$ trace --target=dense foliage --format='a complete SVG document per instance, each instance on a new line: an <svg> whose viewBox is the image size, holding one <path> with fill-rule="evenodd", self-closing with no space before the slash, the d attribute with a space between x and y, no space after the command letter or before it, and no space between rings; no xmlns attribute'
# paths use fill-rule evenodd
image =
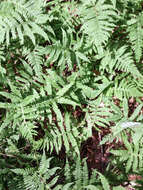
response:
<svg viewBox="0 0 143 190"><path fill-rule="evenodd" d="M142 97L143 87L143 0L137 0L48 0L1 0L0 5L0 190L7 190L107 190L143 189L143 99Z"/></svg>

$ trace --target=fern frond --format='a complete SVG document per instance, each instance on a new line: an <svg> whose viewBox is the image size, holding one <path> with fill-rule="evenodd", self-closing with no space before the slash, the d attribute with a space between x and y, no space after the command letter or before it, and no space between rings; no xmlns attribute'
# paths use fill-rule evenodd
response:
<svg viewBox="0 0 143 190"><path fill-rule="evenodd" d="M142 50L143 46L142 47L143 39L143 33L142 29L143 23L143 17L141 12L139 15L134 18L131 18L128 22L128 28L129 36L132 46L131 46L135 54L136 61L139 62L141 58L142 54Z"/></svg>
<svg viewBox="0 0 143 190"><path fill-rule="evenodd" d="M34 36L35 33L40 35L41 36L46 39L48 39L48 37L46 33L39 24L42 24L38 22L40 20L42 12L43 2L42 0L38 0L38 2L36 3L32 0L27 2L22 0L18 1L17 0L14 0L10 1L2 1L1 4L0 18L0 22L1 36L0 41L2 44L6 38L7 47L10 43L11 39L11 36L13 40L14 39L19 38L22 45L24 42L24 36L26 36L30 38L34 45L36 43L35 34ZM45 22L46 22L48 18L46 18L46 21L44 18Z"/></svg>
<svg viewBox="0 0 143 190"><path fill-rule="evenodd" d="M20 187L18 188L21 188L25 190L29 189L33 190L38 189L49 187L51 189L52 186L57 182L58 178L58 176L54 176L59 168L58 167L50 168L50 162L52 158L46 159L46 157L44 153L43 155L38 169L36 168L17 169L15 169L10 170L18 175L21 175L23 178L23 184L21 180L21 183L19 185ZM51 180L50 181L51 176L53 176L55 177ZM46 182L46 180L49 180L49 183Z"/></svg>
<svg viewBox="0 0 143 190"><path fill-rule="evenodd" d="M118 16L117 15L114 9L114 7L110 4L108 4L103 0L98 1L94 0L95 1L91 1L83 3L83 7L81 9L81 15L83 18L83 25L81 29L85 33L89 35L89 40L92 40L93 43L95 43L96 47L97 48L99 53L101 54L103 53L103 49L104 44L106 44L115 26L114 17Z"/></svg>
<svg viewBox="0 0 143 190"><path fill-rule="evenodd" d="M115 75L115 72L118 71L122 71L126 73L130 73L133 77L137 78L137 77L141 78L142 76L138 69L134 63L133 57L131 53L132 52L127 51L128 49L128 47L127 46L123 46L116 50L114 50L114 54L113 54L109 52L106 53L104 58L101 61L101 66L100 64L101 71L107 70L106 71L108 72L113 74L111 75Z"/></svg>

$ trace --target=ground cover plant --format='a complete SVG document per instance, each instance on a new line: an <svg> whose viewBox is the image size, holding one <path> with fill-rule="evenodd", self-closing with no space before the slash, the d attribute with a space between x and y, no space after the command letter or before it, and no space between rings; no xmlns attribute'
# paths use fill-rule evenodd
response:
<svg viewBox="0 0 143 190"><path fill-rule="evenodd" d="M143 46L143 0L137 0L16 0L0 0L0 7L0 190L124 190L143 190L143 58L142 54Z"/></svg>

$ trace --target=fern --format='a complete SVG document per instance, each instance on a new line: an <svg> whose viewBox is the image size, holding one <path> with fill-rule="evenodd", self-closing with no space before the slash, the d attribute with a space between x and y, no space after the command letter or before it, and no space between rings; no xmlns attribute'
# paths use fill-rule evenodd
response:
<svg viewBox="0 0 143 190"><path fill-rule="evenodd" d="M127 73L131 73L133 77L141 77L141 75L137 68L136 67L133 61L133 60L132 56L130 52L127 52L128 47L126 46L122 46L122 47L116 50L115 51L114 57L115 57L113 60L112 54L108 52L105 54L105 58L102 59L101 66L101 70L102 70L106 69L110 74L111 72L113 76L114 71L119 70Z"/></svg>
<svg viewBox="0 0 143 190"><path fill-rule="evenodd" d="M126 99L124 99L124 113L123 117L117 125L112 128L112 135L110 135L106 136L102 142L103 143L107 142L108 141L113 141L116 137L120 142L121 138L126 148L126 151L125 149L113 150L109 151L113 154L120 157L120 161L122 162L126 162L127 160L126 167L126 172L128 172L132 169L135 172L139 171L138 170L139 165L140 161L139 155L141 154L142 150L142 148L140 144L142 141L142 135L143 137L142 128L142 123L138 122L134 122L133 120L137 119L136 117L138 116L140 111L142 107L142 104L139 105L135 110L133 114L129 117L128 116L128 105L126 101ZM130 135L132 139L130 143L129 141L129 138L127 134L129 133L130 130Z"/></svg>
<svg viewBox="0 0 143 190"><path fill-rule="evenodd" d="M1 33L0 40L0 154L0 189L11 189L40 190L47 189L60 190L95 189L112 190L126 189L122 186L128 183L132 183L129 178L131 174L142 176L143 138L143 116L142 112L143 108L142 100L143 84L142 49L142 0L135 1L131 0L109 1L104 0L70 1L56 0L52 1L38 0L2 0L0 4L0 29ZM96 156L100 158L101 165L106 162L101 174L96 164L88 164L96 161ZM83 144L87 145L86 149L82 149ZM87 161L82 158L87 156ZM96 155L97 151L102 155ZM101 151L98 151L100 145Z"/></svg>
<svg viewBox="0 0 143 190"><path fill-rule="evenodd" d="M80 159L77 159L76 164L75 170L71 173L70 174L71 169L68 162L66 164L65 173L67 177L67 184L63 186L63 189L66 188L70 190L71 189L89 189L97 190L98 189L102 189L107 190L105 189L110 189L110 185L106 177L104 176L99 172L95 170L92 171L92 174L89 179L88 172L88 170L87 165L85 159L83 162L83 166L82 163L78 160ZM114 186L113 189L120 188L121 187ZM74 179L71 178L73 177Z"/></svg>
<svg viewBox="0 0 143 190"><path fill-rule="evenodd" d="M96 189L96 188L93 184L92 186L92 181L91 183L88 177L88 170L86 162L84 160L84 163L83 168L79 159L77 159L76 164L75 170L71 173L69 164L68 161L65 169L65 173L67 177L67 183L70 179L72 182L71 184L70 182L66 184L70 184L69 188L67 189L83 189L90 188L90 186ZM93 174L91 178L92 178L96 177L94 175L96 174ZM74 180L72 180L72 179L72 174L74 178Z"/></svg>
<svg viewBox="0 0 143 190"><path fill-rule="evenodd" d="M99 53L103 53L103 45L107 43L110 36L115 26L114 21L114 17L118 16L117 15L115 11L113 6L105 3L105 0L98 1L94 0L96 1L90 1L83 3L83 7L81 9L81 15L83 18L83 25L81 29L82 30L87 34L89 35L89 39L91 38L93 42L94 44L95 42L96 48L97 48Z"/></svg>
<svg viewBox="0 0 143 190"><path fill-rule="evenodd" d="M139 62L141 58L142 52L142 43L143 39L142 28L143 23L142 18L142 13L135 18L131 18L128 22L127 25L128 23L128 28L129 36L132 46L132 48L135 54L136 61L138 61Z"/></svg>
<svg viewBox="0 0 143 190"><path fill-rule="evenodd" d="M20 1L13 0L15 1L10 1L4 2L6 1L1 2L1 8L2 6L0 17L1 29L2 33L0 41L2 44L6 38L6 42L8 46L9 45L11 38L12 35L12 39L16 39L17 37L21 40L20 41L22 45L24 42L24 36L26 36L30 38L30 39L35 45L36 41L34 34L36 33L45 38L46 39L48 39L48 37L46 33L44 31L39 24L42 24L47 21L47 16L41 13L42 7L44 6L44 2L43 2L40 0L36 3L33 2L35 1L31 1L27 2L22 0ZM43 19L42 23L40 22L41 18Z"/></svg>
<svg viewBox="0 0 143 190"><path fill-rule="evenodd" d="M37 170L34 169L36 168L19 169L12 169L12 172L16 173L18 175L22 175L23 179L23 185L22 182L18 182L20 183L17 185L20 190L20 188L27 189L38 189L47 188L51 189L52 186L57 182L58 178L58 176L54 177L47 185L46 180L47 180L51 178L51 176L53 176L59 168L57 167L55 167L51 169L49 168L50 166L50 162L51 158L47 159L46 158L45 154L43 154L41 161Z"/></svg>

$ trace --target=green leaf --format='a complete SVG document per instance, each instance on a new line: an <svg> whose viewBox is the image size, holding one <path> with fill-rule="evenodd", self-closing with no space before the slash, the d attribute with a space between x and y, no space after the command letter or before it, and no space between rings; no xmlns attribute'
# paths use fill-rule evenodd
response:
<svg viewBox="0 0 143 190"><path fill-rule="evenodd" d="M100 174L102 173L97 172L99 175L102 185L104 190L110 190L110 188L109 184L107 180L104 176L105 175Z"/></svg>
<svg viewBox="0 0 143 190"><path fill-rule="evenodd" d="M93 185L89 185L84 187L88 190L100 190L95 186Z"/></svg>
<svg viewBox="0 0 143 190"><path fill-rule="evenodd" d="M33 32L38 34L42 36L43 36L43 39L44 37L46 41L48 38L47 34L46 34L42 28L35 23L33 22L31 22L30 25L32 26Z"/></svg>
<svg viewBox="0 0 143 190"><path fill-rule="evenodd" d="M25 106L33 102L35 98L35 96L34 95L30 95L28 96L22 101L20 105L23 106Z"/></svg>
<svg viewBox="0 0 143 190"><path fill-rule="evenodd" d="M1 103L0 101L0 108L2 108L7 109L10 105L7 103Z"/></svg>
<svg viewBox="0 0 143 190"><path fill-rule="evenodd" d="M76 52L77 57L78 57L82 60L86 62L90 62L88 58L82 53L80 52Z"/></svg>
<svg viewBox="0 0 143 190"><path fill-rule="evenodd" d="M23 24L23 26L25 34L26 35L31 39L34 45L36 44L35 37L34 37L32 29L26 24Z"/></svg>
<svg viewBox="0 0 143 190"><path fill-rule="evenodd" d="M58 98L62 96L73 86L74 82L71 82L71 83L65 86L61 89L58 91L56 95L58 96Z"/></svg>
<svg viewBox="0 0 143 190"><path fill-rule="evenodd" d="M132 121L136 119L136 118L139 114L143 106L143 104L140 104L134 111L132 115L131 115L129 119Z"/></svg>
<svg viewBox="0 0 143 190"><path fill-rule="evenodd" d="M72 186L73 182L69 183L66 183L68 184L64 185L62 189L65 190L71 190L69 188Z"/></svg>
<svg viewBox="0 0 143 190"><path fill-rule="evenodd" d="M57 99L57 102L61 104L66 104L74 106L72 107L79 106L79 104L71 100L66 98L61 97Z"/></svg>
<svg viewBox="0 0 143 190"><path fill-rule="evenodd" d="M123 103L123 110L125 119L129 118L128 117L128 103L127 98L124 98Z"/></svg>

